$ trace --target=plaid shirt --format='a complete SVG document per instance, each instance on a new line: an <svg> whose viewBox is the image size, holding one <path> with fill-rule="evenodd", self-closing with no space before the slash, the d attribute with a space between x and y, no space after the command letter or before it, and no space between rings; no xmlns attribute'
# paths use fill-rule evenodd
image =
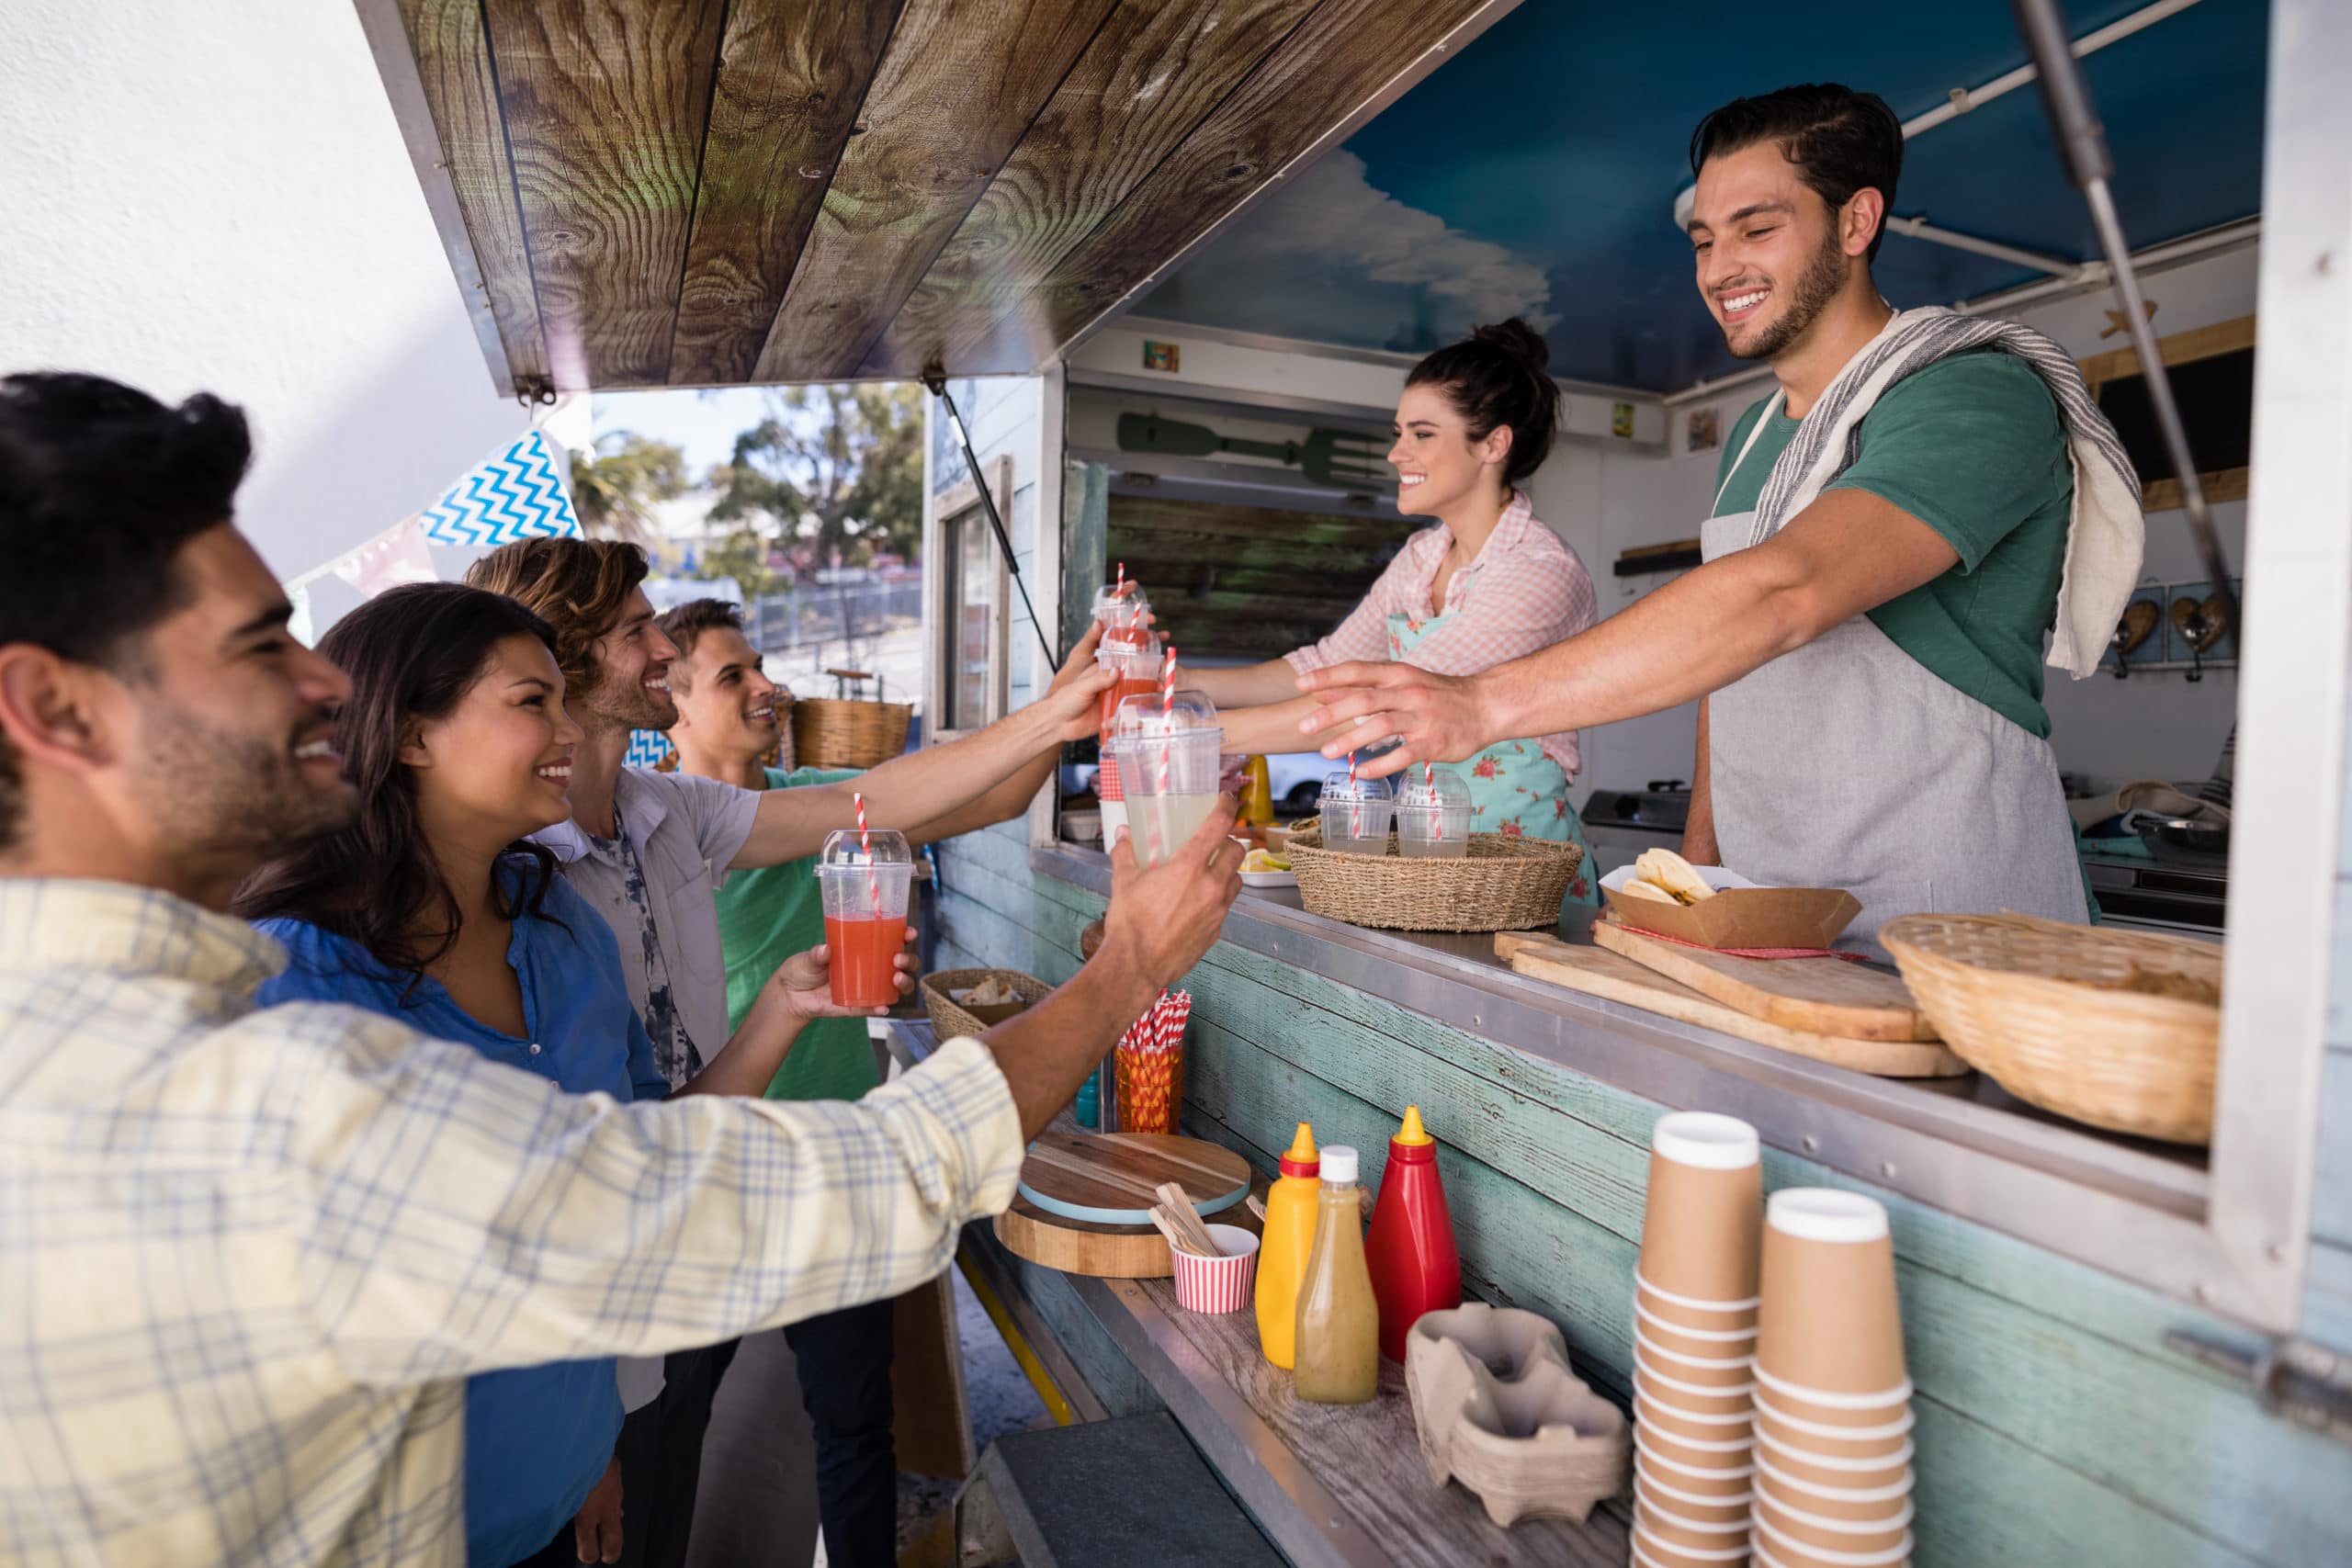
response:
<svg viewBox="0 0 2352 1568"><path fill-rule="evenodd" d="M1540 650L1591 627L1598 617L1595 588L1582 562L1559 536L1534 516L1528 495L1517 491L1474 564L1451 578L1442 612L1455 616L1406 655L1391 639L1387 617L1399 614L1419 622L1430 619L1430 590L1440 567L1454 543L1451 529L1442 523L1411 536L1358 606L1330 635L1285 657L1300 673L1340 662L1400 660L1441 675L1470 675ZM1566 731L1537 738L1542 750L1573 780L1581 765L1577 733Z"/></svg>
<svg viewBox="0 0 2352 1568"><path fill-rule="evenodd" d="M12 1564L459 1564L464 1376L557 1359L684 1348L907 1290L944 1268L962 1222L1009 1203L1023 1148L1011 1095L984 1046L963 1041L854 1106L705 1098L633 1107L580 1095L359 1010L321 1003L252 1010L254 988L285 962L275 942L169 895L110 883L0 878L0 1560Z"/></svg>

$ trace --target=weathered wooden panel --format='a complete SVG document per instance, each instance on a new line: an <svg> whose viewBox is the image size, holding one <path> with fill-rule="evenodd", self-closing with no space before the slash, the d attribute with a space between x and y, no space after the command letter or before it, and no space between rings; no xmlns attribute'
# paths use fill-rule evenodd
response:
<svg viewBox="0 0 2352 1568"><path fill-rule="evenodd" d="M1434 0L1408 6L1387 0L1324 0L1178 148L1036 286L1023 292L999 330L970 352L975 366L1034 364L1047 356L1237 207L1390 83L1421 68L1429 48L1482 8L1484 0Z"/></svg>
<svg viewBox="0 0 2352 1568"><path fill-rule="evenodd" d="M398 0L401 16L449 176L513 378L543 377L549 371L530 264L508 164L500 107L479 0Z"/></svg>
<svg viewBox="0 0 2352 1568"><path fill-rule="evenodd" d="M483 5L551 371L562 388L666 385L724 0L632 0L616 5L582 0L486 0Z"/></svg>
<svg viewBox="0 0 2352 1568"><path fill-rule="evenodd" d="M1126 0L1112 15L935 260L862 367L866 375L917 376L934 358L952 366L964 346L987 336L1008 304L1041 283L1062 258L1159 164L1317 0L1212 0L1193 6Z"/></svg>
<svg viewBox="0 0 2352 1568"><path fill-rule="evenodd" d="M2186 1308L1882 1192L1895 1227L1908 1336L1921 1396L1948 1409L1953 1431L1970 1426L1999 1433L2031 1461L1996 1479L2019 1540L2042 1543L2018 1560L2063 1560L2052 1543L2078 1539L2071 1520L2136 1509L2158 1536L2177 1518L2273 1562L2317 1561L2345 1549L2346 1527L2329 1500L2348 1465L2341 1449L2262 1413L2240 1386L2160 1349L2162 1330L2203 1321ZM1302 1115L1330 1122L1328 1140L1359 1141L1375 1168L1406 1098L1416 1100L1451 1145L1441 1153L1468 1271L1484 1292L1565 1316L1573 1347L1600 1381L1622 1389L1630 1336L1627 1298L1650 1122L1658 1108L1226 944L1186 980L1197 998L1192 1108L1243 1140L1262 1165ZM1869 1188L1774 1150L1767 1180ZM1945 1562L1976 1561L1967 1544L1978 1521L1962 1517L1933 1555ZM1040 902L1040 946L1057 946L1055 929L1087 911ZM2210 1540L2177 1560L2228 1560ZM1924 1450L1923 1467L1960 1463ZM2111 1493L2105 1501L2074 1495L2086 1488Z"/></svg>
<svg viewBox="0 0 2352 1568"><path fill-rule="evenodd" d="M1047 1325L1100 1403L1113 1417L1164 1410L1164 1402L1137 1371L1060 1272L1023 1260L998 1243L983 1225L966 1232L967 1244L987 1247L1013 1279L1041 1319Z"/></svg>
<svg viewBox="0 0 2352 1568"><path fill-rule="evenodd" d="M727 10L668 373L673 385L709 385L746 381L752 376L903 0L851 0L825 6L774 0L732 0Z"/></svg>
<svg viewBox="0 0 2352 1568"><path fill-rule="evenodd" d="M755 368L760 380L819 380L854 376L876 340L1094 35L1114 0L908 0L861 111L864 130L843 152Z"/></svg>
<svg viewBox="0 0 2352 1568"><path fill-rule="evenodd" d="M2314 1240L2306 1265L2303 1337L2341 1351L2352 1353L2352 1247Z"/></svg>

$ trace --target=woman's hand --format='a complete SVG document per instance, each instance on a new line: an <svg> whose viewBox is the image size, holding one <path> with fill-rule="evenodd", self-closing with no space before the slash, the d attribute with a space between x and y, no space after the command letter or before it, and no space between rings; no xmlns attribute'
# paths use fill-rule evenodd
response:
<svg viewBox="0 0 2352 1568"><path fill-rule="evenodd" d="M821 944L793 955L778 966L766 985L783 1008L797 1022L824 1017L887 1017L888 1008L851 1008L832 1002L830 988L830 947ZM913 955L903 949L894 956L894 986L900 996L911 995L915 982ZM911 946L919 935L911 926L905 931L906 942Z"/></svg>

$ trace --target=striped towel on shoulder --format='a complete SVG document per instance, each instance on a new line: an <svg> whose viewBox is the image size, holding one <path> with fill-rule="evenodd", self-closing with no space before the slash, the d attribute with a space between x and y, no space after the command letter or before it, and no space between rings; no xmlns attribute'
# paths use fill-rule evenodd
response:
<svg viewBox="0 0 2352 1568"><path fill-rule="evenodd" d="M1948 355L1989 347L2015 354L2039 375L2056 404L2066 434L2075 479L2072 515L2049 664L2082 680L2096 671L2140 574L2145 536L2139 479L2116 432L2096 403L2073 357L2052 339L2016 322L1962 316L1947 308L1928 307L1896 313L1874 340L1844 368L1804 419L1795 437L1775 464L1758 503L1751 544L1760 544L1811 503L1859 455L1860 422L1889 387Z"/></svg>

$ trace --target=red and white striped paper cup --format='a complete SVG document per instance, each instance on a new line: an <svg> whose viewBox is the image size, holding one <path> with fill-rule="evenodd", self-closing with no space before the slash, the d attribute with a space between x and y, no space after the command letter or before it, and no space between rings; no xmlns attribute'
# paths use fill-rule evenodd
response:
<svg viewBox="0 0 2352 1568"><path fill-rule="evenodd" d="M1201 1314L1229 1314L1251 1305L1260 1237L1240 1227L1212 1224L1205 1227L1224 1256L1207 1259L1171 1247L1175 1291L1180 1307Z"/></svg>

